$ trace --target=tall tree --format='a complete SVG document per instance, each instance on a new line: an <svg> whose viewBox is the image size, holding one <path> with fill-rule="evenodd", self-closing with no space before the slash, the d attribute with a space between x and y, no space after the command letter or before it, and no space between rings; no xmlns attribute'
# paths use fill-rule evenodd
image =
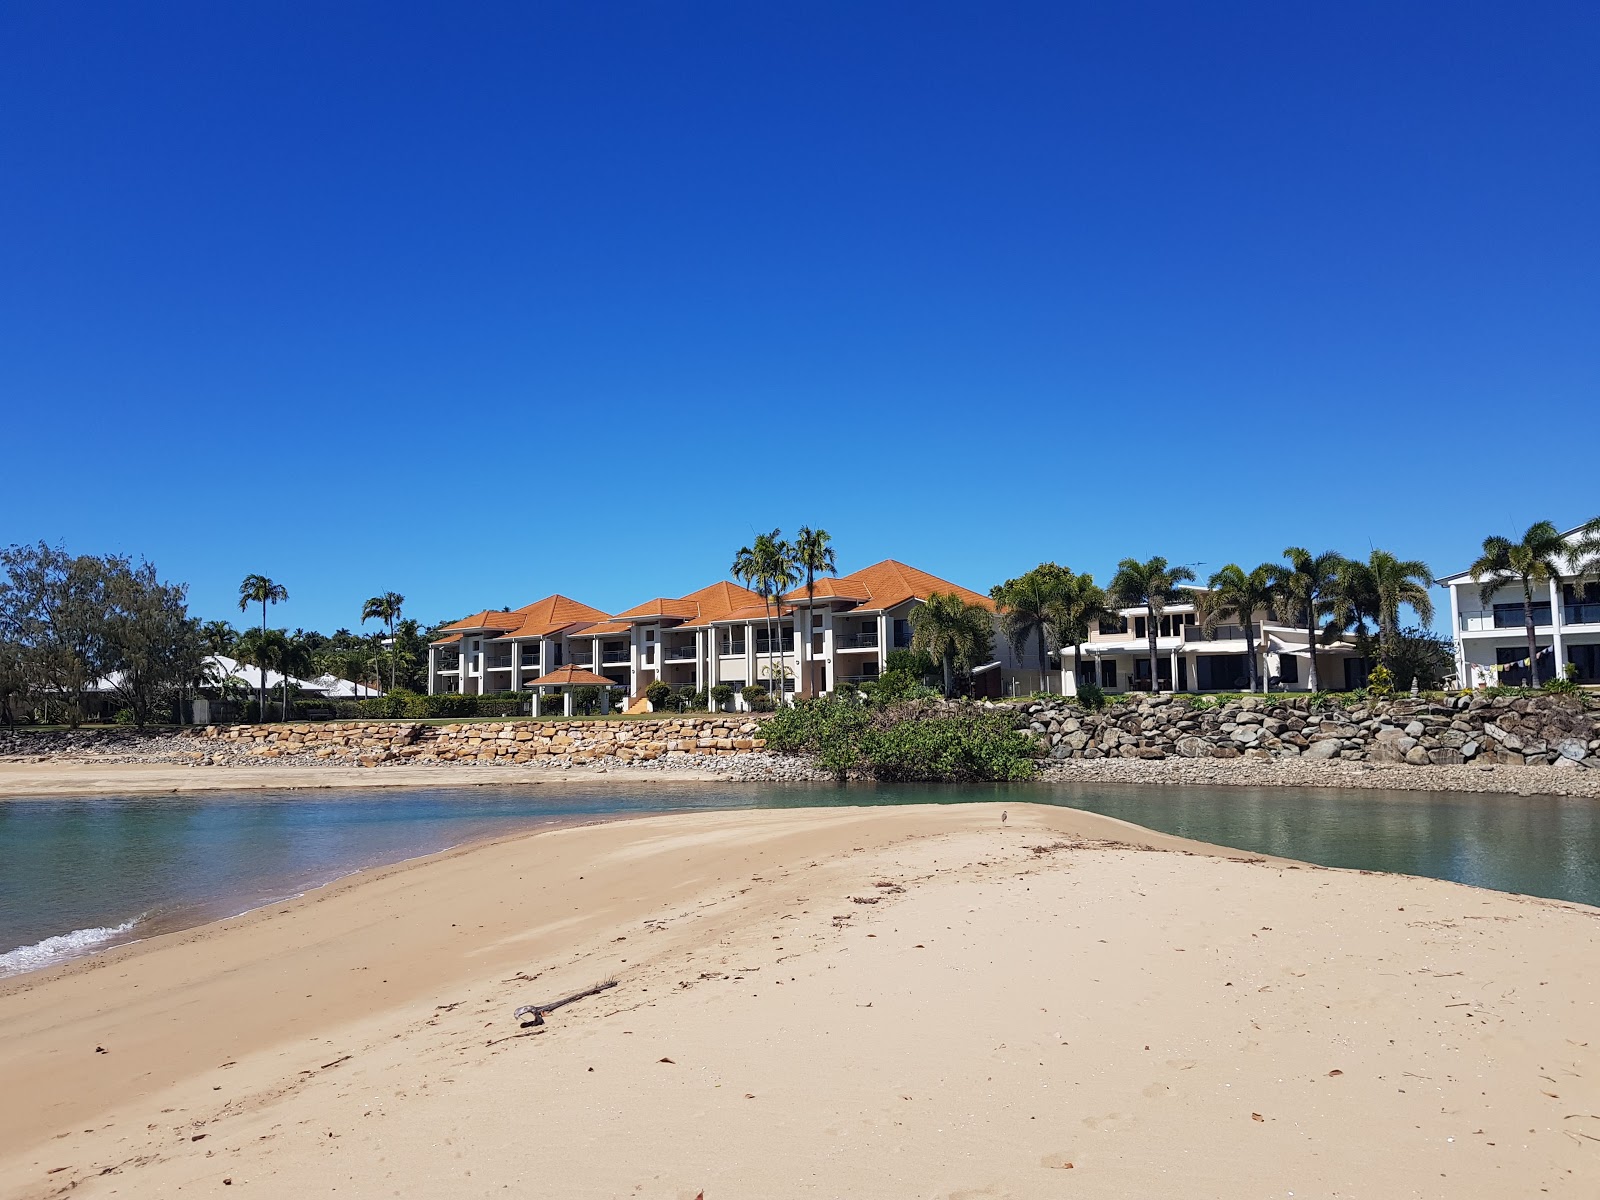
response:
<svg viewBox="0 0 1600 1200"><path fill-rule="evenodd" d="M1073 646L1073 670L1075 681L1082 681L1081 645L1102 619L1116 616L1115 610L1111 607L1105 590L1096 584L1091 573L1075 574L1066 570L1061 591L1056 599L1052 619L1057 638Z"/></svg>
<svg viewBox="0 0 1600 1200"><path fill-rule="evenodd" d="M1147 637L1150 668L1151 693L1159 691L1158 654L1157 644L1159 620L1168 605L1173 602L1178 584L1196 579L1193 571L1186 565L1170 566L1165 558L1157 556L1145 561L1129 558L1121 560L1109 589L1113 604L1122 608L1143 606L1146 610Z"/></svg>
<svg viewBox="0 0 1600 1200"><path fill-rule="evenodd" d="M267 607L287 600L289 596L285 587L263 575L253 574L246 576L239 586L238 597L238 607L241 612L246 612L252 603L261 603L261 632L264 636L267 630ZM258 696L258 707L264 718L265 706L265 673L263 669Z"/></svg>
<svg viewBox="0 0 1600 1200"><path fill-rule="evenodd" d="M1237 564L1229 563L1213 574L1208 581L1212 599L1210 609L1202 624L1207 636L1211 636L1222 617L1233 616L1242 628L1246 649L1248 690L1254 694L1260 676L1257 665L1256 614L1271 612L1276 596L1273 566L1264 564L1248 572Z"/></svg>
<svg viewBox="0 0 1600 1200"><path fill-rule="evenodd" d="M1307 688L1314 693L1321 689L1316 648L1319 635L1319 618L1332 618L1339 607L1339 580L1346 561L1339 554L1329 551L1315 556L1301 547L1287 547L1284 552L1286 563L1273 565L1273 582L1277 597L1276 611L1285 619L1301 625L1307 634L1310 663ZM1320 635L1325 645L1331 641L1340 624L1332 619Z"/></svg>
<svg viewBox="0 0 1600 1200"><path fill-rule="evenodd" d="M1539 683L1537 660L1536 622L1534 589L1547 589L1552 580L1559 578L1570 549L1555 526L1550 521L1540 521L1529 527L1520 540L1514 542L1502 536L1490 536L1482 543L1482 553L1469 569L1471 579L1480 585L1480 602L1489 607L1497 591L1507 585L1516 586L1522 592L1524 625L1529 661L1529 682L1536 687Z"/></svg>
<svg viewBox="0 0 1600 1200"><path fill-rule="evenodd" d="M795 548L781 536L781 530L775 528L771 533L758 535L750 546L739 548L732 565L732 574L761 595L767 610L768 642L768 677L776 682L779 702L783 697L782 676L773 660L774 651L781 657L781 636L776 632L773 616L773 604L798 581L799 570ZM781 621L781 602L778 615Z"/></svg>
<svg viewBox="0 0 1600 1200"><path fill-rule="evenodd" d="M1400 629L1400 608L1408 604L1424 624L1431 623L1434 610L1428 588L1432 581L1432 574L1426 563L1419 560L1400 560L1385 550L1373 549L1366 562L1345 560L1337 586L1340 624L1363 624L1369 618L1376 626L1380 659L1391 672L1395 671L1394 648Z"/></svg>
<svg viewBox="0 0 1600 1200"><path fill-rule="evenodd" d="M111 691L133 715L136 725L144 727L158 708L181 698L180 690L201 673L204 651L199 624L187 614L185 586L160 582L153 565L143 562L136 567L125 560L108 560L106 634L110 647L112 669L106 677Z"/></svg>
<svg viewBox="0 0 1600 1200"><path fill-rule="evenodd" d="M395 683L396 661L394 633L396 620L400 617L405 597L400 594L392 591L369 599L363 605L361 620L363 624L370 619L382 620L386 623L389 631L391 678L389 691L394 691Z"/></svg>
<svg viewBox="0 0 1600 1200"><path fill-rule="evenodd" d="M825 530L801 526L797 532L794 548L796 569L804 572L807 603L805 620L806 628L801 630L797 621L796 639L802 670L806 672L806 687L810 687L810 677L805 665L810 653L811 628L816 576L821 573L837 575L836 558L829 533Z"/></svg>
<svg viewBox="0 0 1600 1200"><path fill-rule="evenodd" d="M258 693L263 698L259 703L257 719L263 722L268 721L264 700L269 670L285 674L285 665L289 652L289 638L283 629L256 629L252 628L241 633L235 648L235 657L241 662L256 668L259 672Z"/></svg>
<svg viewBox="0 0 1600 1200"><path fill-rule="evenodd" d="M96 682L115 668L114 655L107 624L109 580L116 570L128 568L128 560L71 555L63 549L41 543L31 546L13 546L0 553L4 582L0 582L0 635L17 647L19 669L27 692L37 695L46 708L53 703L69 725L78 726L86 714L88 697Z"/></svg>
<svg viewBox="0 0 1600 1200"><path fill-rule="evenodd" d="M305 638L298 636L285 637L285 642L280 656L278 668L282 676L282 700L281 719L286 721L289 716L289 697L291 682L298 686L302 680L314 671L313 652Z"/></svg>
<svg viewBox="0 0 1600 1200"><path fill-rule="evenodd" d="M1049 693L1049 647L1061 639L1056 624L1063 600L1073 581L1072 573L1054 562L1042 563L1022 575L991 587L990 596L999 611L1001 631L1020 660L1025 660L1025 650L1030 641L1034 642L1039 661L1041 690Z"/></svg>
<svg viewBox="0 0 1600 1200"><path fill-rule="evenodd" d="M200 628L200 639L208 660L203 667L203 682L215 682L219 691L219 698L225 699L228 686L234 679L222 658L231 657L239 636L238 632L226 621L214 620L203 623Z"/></svg>
<svg viewBox="0 0 1600 1200"><path fill-rule="evenodd" d="M933 593L909 614L912 633L911 651L924 653L942 665L944 696L954 696L957 667L971 669L989 656L993 646L993 626L991 612L982 605L964 600L957 593Z"/></svg>

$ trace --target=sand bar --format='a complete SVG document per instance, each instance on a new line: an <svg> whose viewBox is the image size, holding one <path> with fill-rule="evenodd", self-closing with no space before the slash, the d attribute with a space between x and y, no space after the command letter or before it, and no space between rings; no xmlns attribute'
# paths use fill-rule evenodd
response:
<svg viewBox="0 0 1600 1200"><path fill-rule="evenodd" d="M1600 1182L1600 911L1433 882L1209 855L1181 842L1082 812L1029 805L936 807L724 812L653 817L523 836L363 875L277 907L0 985L0 1196L310 1195L802 1196L1593 1196ZM519 1030L510 1011L610 978L618 988L555 1013L545 1031Z"/></svg>

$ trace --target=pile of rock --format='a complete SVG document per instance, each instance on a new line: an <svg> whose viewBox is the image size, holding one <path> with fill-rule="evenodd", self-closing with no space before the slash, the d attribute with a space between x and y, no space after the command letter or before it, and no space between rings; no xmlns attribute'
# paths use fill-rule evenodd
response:
<svg viewBox="0 0 1600 1200"><path fill-rule="evenodd" d="M1403 698L1359 704L1353 707L1313 706L1308 696L1248 697L1218 705L1202 696L1139 697L1094 712L1067 701L1029 704L1018 709L1018 725L1049 745L1049 756L1057 760L1116 757L1146 759L1168 758L1352 760L1425 766L1476 763L1600 767L1600 723L1579 697L1464 696L1441 702Z"/></svg>
<svg viewBox="0 0 1600 1200"><path fill-rule="evenodd" d="M259 759L344 760L372 766L412 761L471 764L536 764L558 766L604 762L641 763L665 759L698 760L762 750L761 717L731 714L617 721L515 720L434 725L402 721L208 727L202 737Z"/></svg>

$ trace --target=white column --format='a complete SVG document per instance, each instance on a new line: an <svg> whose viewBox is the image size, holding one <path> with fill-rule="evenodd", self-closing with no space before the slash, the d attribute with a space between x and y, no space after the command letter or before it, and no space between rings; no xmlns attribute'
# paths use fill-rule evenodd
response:
<svg viewBox="0 0 1600 1200"><path fill-rule="evenodd" d="M889 637L891 626L888 612L880 612L877 617L878 635L878 644L876 652L878 658L879 674L881 675L887 666L886 659L890 643Z"/></svg>
<svg viewBox="0 0 1600 1200"><path fill-rule="evenodd" d="M1169 652L1170 664L1169 668L1171 689L1175 694L1178 689L1178 663L1179 657L1177 648L1175 647ZM1154 686L1158 685L1158 681L1152 681Z"/></svg>
<svg viewBox="0 0 1600 1200"><path fill-rule="evenodd" d="M428 653L428 694L435 694L438 667L439 647L430 645Z"/></svg>
<svg viewBox="0 0 1600 1200"><path fill-rule="evenodd" d="M745 679L747 685L759 682L756 673L756 661L754 631L753 624L747 621L744 626L746 646L746 666Z"/></svg>
<svg viewBox="0 0 1600 1200"><path fill-rule="evenodd" d="M570 686L562 688L563 702L563 712L565 716L569 718L573 716L573 705L572 690Z"/></svg>
<svg viewBox="0 0 1600 1200"><path fill-rule="evenodd" d="M1468 672L1465 653L1464 639L1459 609L1457 587L1453 584L1448 588L1457 682L1459 688L1470 689L1472 682Z"/></svg>
<svg viewBox="0 0 1600 1200"><path fill-rule="evenodd" d="M1562 608L1558 581L1552 578L1549 582L1552 613L1551 623L1552 627L1553 679L1564 679L1565 665L1564 661L1562 627Z"/></svg>

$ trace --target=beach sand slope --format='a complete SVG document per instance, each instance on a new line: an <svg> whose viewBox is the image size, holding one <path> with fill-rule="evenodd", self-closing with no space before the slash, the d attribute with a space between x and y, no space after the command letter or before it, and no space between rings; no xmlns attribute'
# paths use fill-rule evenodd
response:
<svg viewBox="0 0 1600 1200"><path fill-rule="evenodd" d="M707 813L619 822L518 838L360 877L241 920L160 939L28 979L0 993L0 1194L14 1196L405 1196L889 1197L1594 1196L1600 1185L1600 911L1431 882L1219 855L1090 814L1033 806L957 806ZM618 987L555 1012L542 1029L520 1029L511 1010L615 977Z"/></svg>

